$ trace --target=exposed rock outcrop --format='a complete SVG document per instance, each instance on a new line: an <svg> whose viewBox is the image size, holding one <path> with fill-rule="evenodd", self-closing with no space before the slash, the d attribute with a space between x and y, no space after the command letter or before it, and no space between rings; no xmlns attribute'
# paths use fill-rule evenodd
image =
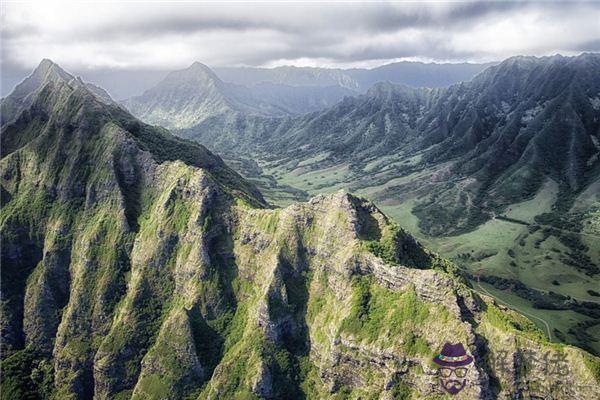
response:
<svg viewBox="0 0 600 400"><path fill-rule="evenodd" d="M578 349L549 343L528 320L476 295L454 271L451 264L426 249L366 201L341 192L280 209L268 209L258 192L203 147L176 139L164 131L144 125L82 88L51 80L35 93L25 126L10 124L2 127L2 136L38 132L27 141L8 139L14 145L1 161L3 190L9 197L0 214L2 237L2 393L10 398L51 397L63 399L296 398L439 398L442 394L431 360L445 342L462 342L476 358L462 398L516 398L541 390L556 395L564 388L542 362L525 367L526 353L560 355L569 367L571 383L565 386L579 399L595 399L599 360ZM504 369L497 366L497 360L509 360Z"/></svg>

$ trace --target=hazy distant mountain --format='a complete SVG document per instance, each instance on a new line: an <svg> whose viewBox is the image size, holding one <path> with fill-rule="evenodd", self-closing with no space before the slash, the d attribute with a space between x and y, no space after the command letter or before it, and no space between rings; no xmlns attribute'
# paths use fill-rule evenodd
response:
<svg viewBox="0 0 600 400"><path fill-rule="evenodd" d="M133 97L122 102L133 114L149 123L156 124L169 128L189 128L197 125L210 118L220 117L228 119L242 117L254 118L259 117L278 117L320 110L333 105L345 97L356 93L339 86L292 86L279 84L263 83L247 87L222 81L211 69L197 61L187 69L170 73L165 79L139 96Z"/></svg>
<svg viewBox="0 0 600 400"><path fill-rule="evenodd" d="M212 148L225 154L242 154L255 151L291 158L305 157L327 151L333 157L363 160L370 156L381 155L398 148L404 140L413 139L415 126L425 109L430 91L395 85L388 83L379 83L372 87L367 94L354 97L347 97L339 103L325 110L291 118L258 118L239 116L234 120L229 118L211 118L198 125L178 132L182 136L196 140L202 143L209 143Z"/></svg>
<svg viewBox="0 0 600 400"><path fill-rule="evenodd" d="M290 86L333 86L347 89L351 92L365 92L374 83L388 81L415 87L441 87L468 80L491 64L445 64L410 62L398 62L371 69L348 69L297 67L292 66L271 68L247 67L222 67L213 69L221 80L250 87L262 83L271 83ZM171 72L162 70L127 70L107 69L105 70L77 70L75 76L81 76L84 80L100 86L108 92L114 99L121 100L136 96L153 87L166 77ZM2 71L2 94L6 95L30 72L24 69Z"/></svg>
<svg viewBox="0 0 600 400"><path fill-rule="evenodd" d="M215 72L222 80L249 86L266 82L294 86L338 86L353 90L359 90L359 85L347 72L341 69L318 68L310 67L283 66L272 68L248 67L233 67L215 68Z"/></svg>
<svg viewBox="0 0 600 400"><path fill-rule="evenodd" d="M349 98L329 109L294 119L288 131L273 136L269 141L264 143L264 147L274 151L277 147L287 152L292 157L329 152L331 157L353 160L364 160L370 157L381 156L396 150L407 142L415 138L417 125L427 109L434 89L418 89L386 83L377 83L365 95Z"/></svg>
<svg viewBox="0 0 600 400"><path fill-rule="evenodd" d="M355 91L365 92L374 84L380 82L388 82L415 87L445 87L463 81L467 81L494 63L481 64L467 63L445 64L414 62L397 62L370 69L337 69L287 66L271 68L254 68L250 67L228 68L216 68L215 72L224 80L249 86L264 82L292 85L308 85L327 86L336 85Z"/></svg>
<svg viewBox="0 0 600 400"><path fill-rule="evenodd" d="M362 91L368 90L374 84L380 82L388 82L405 85L413 87L425 87L429 88L446 87L461 82L470 80L476 75L496 63L475 64L477 63L443 63L399 62L381 66L371 69L350 69L346 71L358 84Z"/></svg>
<svg viewBox="0 0 600 400"><path fill-rule="evenodd" d="M290 115L297 114L304 114L325 109L334 105L346 97L351 96L356 96L358 92L339 86L319 86L313 85L295 86L266 82L251 85L249 88L252 94L257 98L271 104L276 104L287 111Z"/></svg>
<svg viewBox="0 0 600 400"><path fill-rule="evenodd" d="M569 373L571 398L593 400L598 360L583 350L551 342L528 320L470 289L453 264L425 248L369 202L341 191L282 209L268 208L259 192L203 146L174 137L164 129L146 125L112 102L107 102L101 89L85 85L46 59L1 105L11 106L12 116L2 127L0 235L1 239L1 388L3 399L218 399L316 399L364 396L365 388L377 397L413 395L423 398L444 397L436 375L423 373L447 340L460 340L479 361L500 353L512 361L533 352L554 356L575 367ZM462 392L469 398L509 398L518 393L512 382L552 382L553 372L545 366L523 368L518 362L502 364L474 362L469 373L472 379Z"/></svg>
<svg viewBox="0 0 600 400"><path fill-rule="evenodd" d="M252 115L274 116L287 114L285 110L278 106L264 102L257 98L245 87L222 82L206 65L196 62L187 69L170 73L167 77L156 86L139 95L122 102L133 114L149 123L161 125L168 128L182 128L195 125L212 116L236 112Z"/></svg>

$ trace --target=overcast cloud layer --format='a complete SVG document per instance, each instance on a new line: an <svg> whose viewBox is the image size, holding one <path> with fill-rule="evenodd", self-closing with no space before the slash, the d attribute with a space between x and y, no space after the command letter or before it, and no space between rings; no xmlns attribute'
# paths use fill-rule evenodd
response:
<svg viewBox="0 0 600 400"><path fill-rule="evenodd" d="M259 3L221 4L120 2L86 4L46 2L42 3L3 3L1 19L1 50L3 83L34 68L42 58L50 58L71 71L144 70L171 70L185 67L197 60L214 67L243 65L262 66L290 65L341 67L369 67L400 60L413 60L447 62L483 62L500 60L516 54L539 55L560 54L567 55L600 50L600 2L553 2L535 3L513 2L483 2L342 4L330 3L294 4Z"/></svg>

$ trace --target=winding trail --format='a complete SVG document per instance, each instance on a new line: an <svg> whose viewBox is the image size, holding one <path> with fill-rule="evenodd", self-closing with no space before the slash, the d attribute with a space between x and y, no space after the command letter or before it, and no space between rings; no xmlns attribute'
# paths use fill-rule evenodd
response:
<svg viewBox="0 0 600 400"><path fill-rule="evenodd" d="M524 315L535 319L541 321L544 325L546 329L548 337L551 342L553 341L553 337L552 332L549 324L545 320L541 318L524 311L500 299L492 294L480 284L479 276L477 279L477 285L482 292L508 307Z"/></svg>

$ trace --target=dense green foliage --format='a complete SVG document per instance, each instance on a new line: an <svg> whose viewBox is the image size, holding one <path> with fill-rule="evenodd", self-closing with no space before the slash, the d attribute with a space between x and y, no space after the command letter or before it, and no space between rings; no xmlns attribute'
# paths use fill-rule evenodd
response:
<svg viewBox="0 0 600 400"><path fill-rule="evenodd" d="M372 342L378 340L385 331L387 336L392 338L403 337L405 351L409 354L429 354L431 350L427 342L415 334L417 326L426 322L430 315L429 308L416 295L413 287L402 293L390 292L375 285L370 277L355 277L352 282L353 290L350 314L343 322L340 330Z"/></svg>
<svg viewBox="0 0 600 400"><path fill-rule="evenodd" d="M108 99L100 99L82 83L46 60L27 83L39 83L25 97L11 96L10 109L17 115L1 131L10 138L31 125L42 128L38 135L26 135L27 141L7 140L11 150L1 159L3 196L7 195L0 214L2 238L2 376L0 381L3 397L33 399L137 399L377 398L390 391L400 397L438 395L423 371L441 345L449 340L468 344L473 335L483 340L482 354L493 353L502 342L518 343L522 348L549 347L526 319L512 316L477 297L453 272L451 263L428 251L369 202L341 192L278 210L268 210L255 189L204 148L175 138L162 130L140 124ZM594 357L584 362L585 353L574 348L559 347L579 369L573 379L584 382L597 370ZM515 377L528 379L527 371L514 370ZM495 371L481 370L482 378Z"/></svg>

